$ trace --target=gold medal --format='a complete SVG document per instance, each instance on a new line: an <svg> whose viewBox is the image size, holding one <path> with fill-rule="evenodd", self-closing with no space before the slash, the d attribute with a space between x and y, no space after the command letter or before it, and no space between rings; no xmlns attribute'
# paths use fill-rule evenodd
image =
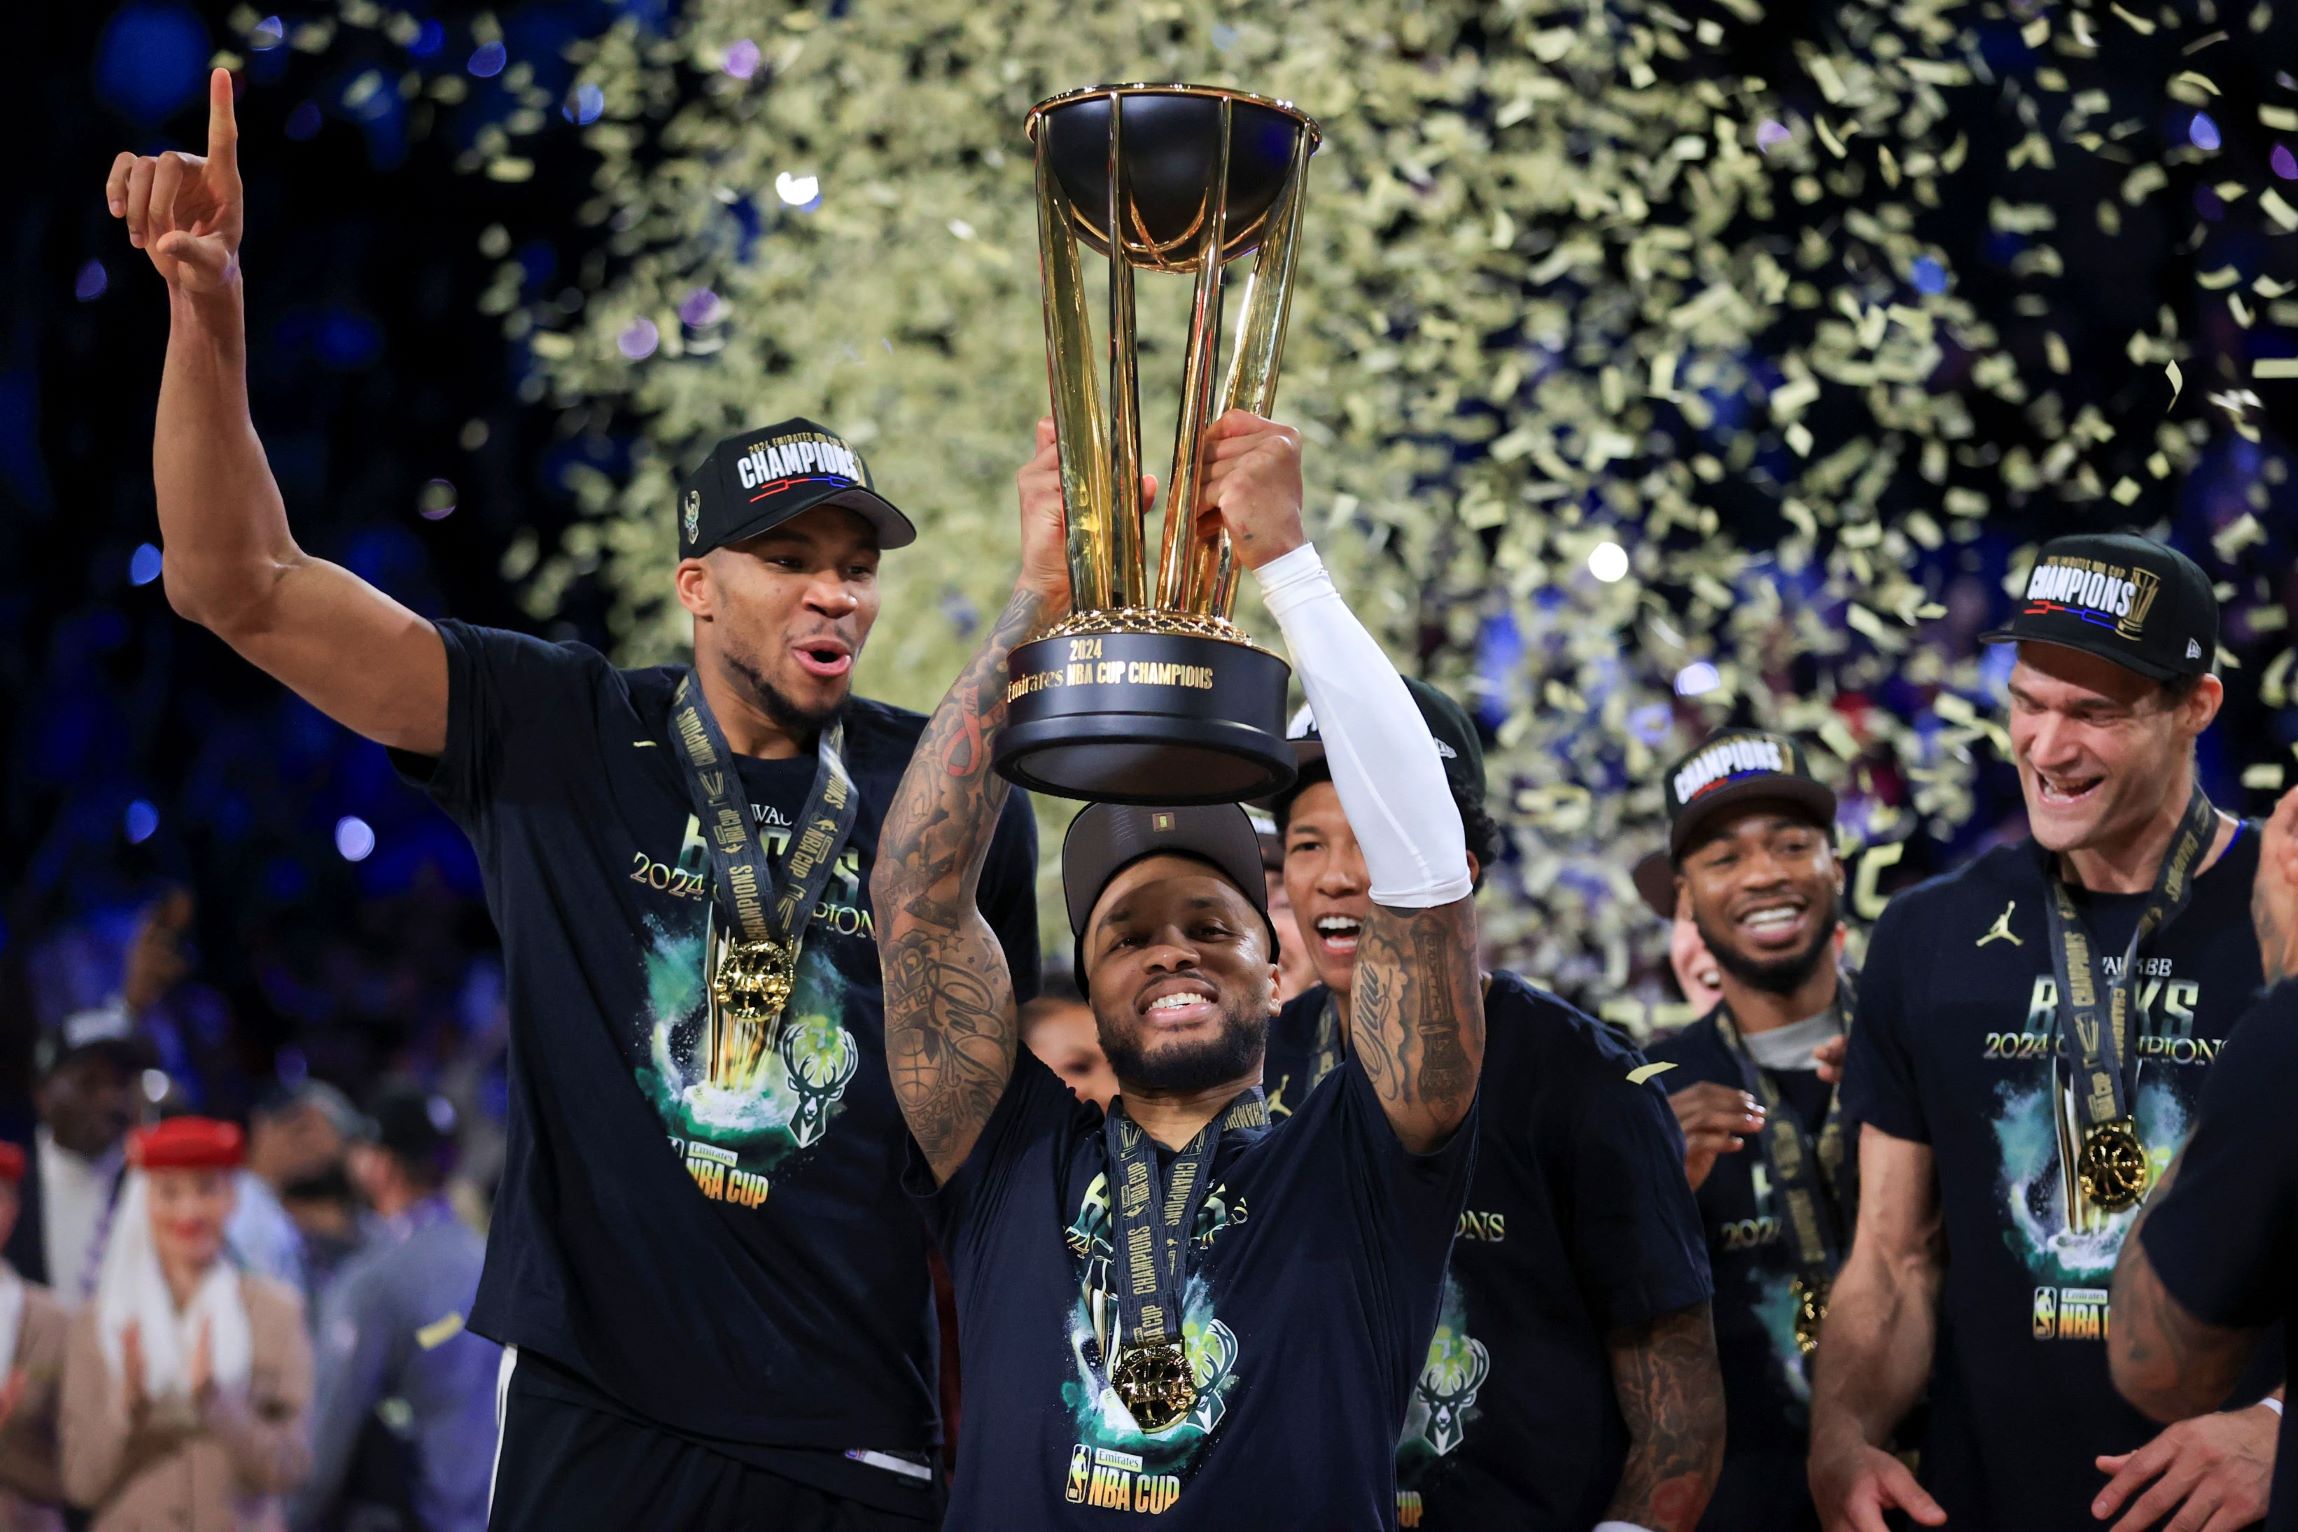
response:
<svg viewBox="0 0 2298 1532"><path fill-rule="evenodd" d="M2082 1191L2092 1204L2107 1211L2120 1211L2135 1205L2145 1193L2151 1180L2151 1164L2131 1118L2123 1117L2090 1128L2083 1139L2078 1160L2078 1177Z"/></svg>
<svg viewBox="0 0 2298 1532"><path fill-rule="evenodd" d="M1827 1313L1830 1285L1824 1281L1814 1285L1799 1277L1791 1281L1790 1294L1795 1304L1793 1323L1794 1334L1800 1355L1809 1356L1816 1350L1822 1325Z"/></svg>
<svg viewBox="0 0 2298 1532"><path fill-rule="evenodd" d="M1179 1422L1191 1408L1195 1394L1194 1379L1184 1346L1177 1342L1128 1344L1118 1355L1110 1374L1110 1382L1144 1434L1160 1432Z"/></svg>
<svg viewBox="0 0 2298 1532"><path fill-rule="evenodd" d="M793 991L797 953L792 945L770 938L754 941L728 942L712 980L713 997L722 1014L736 1021L772 1023L779 1018Z"/></svg>
<svg viewBox="0 0 2298 1532"><path fill-rule="evenodd" d="M771 939L726 943L710 979L715 1031L708 1053L708 1081L725 1090L744 1091L753 1088L758 1069L777 1040L780 1020L794 988L796 953L794 945Z"/></svg>

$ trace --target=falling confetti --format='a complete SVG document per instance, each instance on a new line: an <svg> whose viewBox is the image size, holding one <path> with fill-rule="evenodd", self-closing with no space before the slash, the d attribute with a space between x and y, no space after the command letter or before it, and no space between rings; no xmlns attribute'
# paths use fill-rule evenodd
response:
<svg viewBox="0 0 2298 1532"><path fill-rule="evenodd" d="M1761 6L1736 0L1700 21L1656 0L1587 5L1436 0L1405 10L1326 0L1264 8L977 6L954 0L767 12L735 0L698 0L659 33L627 17L580 45L553 95L490 34L443 53L517 108L462 122L470 173L523 180L546 134L576 134L597 161L580 219L607 232L579 306L525 300L509 235L485 307L526 343L559 406L644 424L629 474L573 481L585 518L559 548L523 538L505 568L539 616L593 569L615 594L617 643L635 661L675 654L687 630L669 590L674 475L719 434L781 414L835 421L921 523L928 557L886 560L887 604L868 658L873 692L926 707L1011 566L1011 480L1045 400L1035 220L1022 115L1038 98L1096 79L1198 79L1290 98L1322 122L1278 410L1306 436L1311 530L1374 630L1496 722L1495 803L1508 804L1515 855L1483 909L1495 955L1575 994L1617 994L1663 939L1627 884L1634 858L1659 841L1659 766L1701 730L1735 718L1822 740L1855 839L1891 841L1969 821L1978 766L2003 752L1997 686L1946 628L1977 596L1976 545L1999 514L2159 522L2215 439L2258 439L2257 381L2289 376L2298 216L2268 177L2298 178L2289 147L2257 136L2298 130L2298 87L2234 88L2270 7L1940 5L1934 0L1821 0L1792 46L1757 45ZM2083 258L2166 230L2195 254L2189 289L2158 313L2102 301ZM1145 320L1144 400L1177 396L1174 335ZM372 0L342 0L342 34L404 23ZM595 122L563 119L569 77L597 89ZM1936 243L1949 220L1983 224L1983 236ZM2273 252L2233 268L2234 233ZM2098 335L2097 313L2132 314L2128 334ZM1145 315L1173 285L1143 277ZM2239 352L2196 336L2221 320ZM1170 424L1144 422L1153 463Z"/></svg>

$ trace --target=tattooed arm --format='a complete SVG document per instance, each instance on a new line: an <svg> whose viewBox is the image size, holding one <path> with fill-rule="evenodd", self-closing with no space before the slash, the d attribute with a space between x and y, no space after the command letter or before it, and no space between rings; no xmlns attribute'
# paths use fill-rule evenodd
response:
<svg viewBox="0 0 2298 1532"><path fill-rule="evenodd" d="M1395 909L1375 903L1363 926L1350 1000L1350 1052L1373 1086L1400 1141L1416 1154L1440 1147L1464 1119L1473 1101L1484 1050L1484 1008L1477 952L1477 926L1472 895L1429 909Z"/></svg>
<svg viewBox="0 0 2298 1532"><path fill-rule="evenodd" d="M1630 1437L1629 1456L1605 1518L1661 1532L1692 1532L1715 1486L1724 1458L1725 1426L1723 1384L1708 1305L1699 1304L1606 1337L1615 1391Z"/></svg>
<svg viewBox="0 0 2298 1532"><path fill-rule="evenodd" d="M1014 593L995 626L940 703L911 758L881 830L871 889L883 973L887 1062L897 1101L938 1182L946 1182L967 1157L1010 1080L1018 1045L1017 1006L1003 952L978 904L978 885L1007 794L1007 784L991 767L993 742L1004 721L1008 658L1012 650L1066 612L1069 596L1063 553L1059 469L1050 422L1039 422L1037 455L1018 477L1023 517L1023 569Z"/></svg>
<svg viewBox="0 0 2298 1532"><path fill-rule="evenodd" d="M1300 440L1296 432L1237 410L1217 422L1206 490L1278 623L1318 725L1332 782L1365 863L1373 909L1363 928L1350 998L1350 1050L1373 1086L1400 1141L1417 1154L1445 1143L1473 1103L1483 1055L1484 1023L1470 867L1462 820L1437 742L1395 666L1347 606L1302 529Z"/></svg>
<svg viewBox="0 0 2298 1532"><path fill-rule="evenodd" d="M2174 1160L2125 1238L2113 1273L2108 1346L2109 1367L2116 1388L2131 1404L2158 1421L2173 1421L2213 1411L2225 1404L2254 1352L2260 1331L2212 1325L2197 1318L2161 1283L2140 1236L2149 1216L2169 1195L2180 1165Z"/></svg>

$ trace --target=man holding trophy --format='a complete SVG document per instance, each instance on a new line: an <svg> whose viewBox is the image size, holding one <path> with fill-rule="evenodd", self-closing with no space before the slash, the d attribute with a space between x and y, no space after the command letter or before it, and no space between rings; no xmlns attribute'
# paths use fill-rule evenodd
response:
<svg viewBox="0 0 2298 1532"><path fill-rule="evenodd" d="M1011 603L931 720L888 814L872 884L885 970L888 1063L917 1147L910 1178L940 1236L958 1289L966 1413L951 1524L1018 1529L1106 1525L1112 1513L1165 1515L1186 1526L1394 1527L1392 1444L1435 1321L1444 1264L1471 1170L1483 1031L1467 848L1434 743L1395 670L1340 599L1302 530L1299 437L1267 420L1290 241L1314 127L1289 108L1228 92L1127 86L1061 96L1034 112L1056 414L1019 477L1023 563ZM1277 978L1258 840L1236 797L1286 780L1281 663L1243 640L1223 617L1237 562L1258 580L1324 727L1337 790L1363 824L1373 897L1360 959L1356 1065L1274 1127L1258 1084ZM1121 1092L1107 1114L1081 1102L1018 1044L1014 988L977 902L982 868L1007 790L992 766L1096 801L1076 817L1063 848L1064 890L1082 986ZM1133 400L1129 263L1193 271L1199 285L1164 546L1184 605L1138 603L1149 585L1140 520L1157 490L1140 472ZM1077 231L1112 248L1111 429L1097 431L1071 240ZM1224 412L1206 426L1222 261L1260 248Z"/></svg>

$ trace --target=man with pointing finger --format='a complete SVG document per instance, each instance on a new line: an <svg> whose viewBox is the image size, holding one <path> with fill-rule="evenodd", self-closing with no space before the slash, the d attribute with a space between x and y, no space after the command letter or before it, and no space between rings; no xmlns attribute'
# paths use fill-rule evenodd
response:
<svg viewBox="0 0 2298 1532"><path fill-rule="evenodd" d="M879 610L878 561L916 536L849 442L803 418L727 437L680 484L675 594L694 620L693 665L619 670L590 648L423 617L295 543L247 409L239 248L242 220L231 76L214 73L208 155L121 156L106 196L169 286L171 328L153 452L170 603L336 720L379 742L473 839L504 948L511 1026L510 1147L470 1329L507 1347L491 1525L499 1532L923 1529L941 1512L933 1324L925 1236L899 1187L903 1134L884 1059L883 997L866 886L883 812L924 720L854 695L851 675ZM1035 990L1034 840L1028 808L1017 796L986 836L979 909L1022 998Z"/></svg>

